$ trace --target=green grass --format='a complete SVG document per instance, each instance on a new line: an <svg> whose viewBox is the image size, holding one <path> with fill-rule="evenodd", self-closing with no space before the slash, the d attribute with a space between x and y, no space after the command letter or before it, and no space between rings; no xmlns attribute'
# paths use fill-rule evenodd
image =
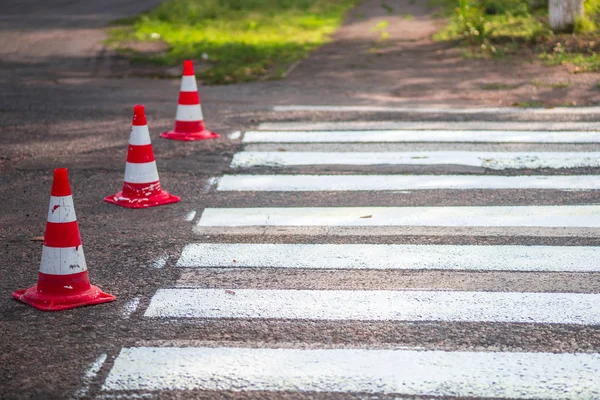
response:
<svg viewBox="0 0 600 400"><path fill-rule="evenodd" d="M555 83L550 84L551 89L552 88L567 88L571 86L571 82L557 82Z"/></svg>
<svg viewBox="0 0 600 400"><path fill-rule="evenodd" d="M539 80L535 79L531 81L532 85L538 88L545 88L543 87L550 88L567 88L571 86L571 82L563 82L545 83Z"/></svg>
<svg viewBox="0 0 600 400"><path fill-rule="evenodd" d="M539 54L539 58L547 65L574 65L573 73L593 72L600 71L600 54L592 54L588 55L580 53L569 53L565 52L561 53L549 52L543 52Z"/></svg>
<svg viewBox="0 0 600 400"><path fill-rule="evenodd" d="M532 52L547 65L571 65L574 73L593 71L600 71L600 49L600 30L600 0L585 0L585 16L575 23L575 34L554 34L549 28L547 7L542 6L531 10L530 0L429 0L429 5L436 8L447 20L446 26L434 35L434 39L440 41L455 41L463 47L461 52L465 58L503 58L508 55L525 54L527 59Z"/></svg>
<svg viewBox="0 0 600 400"><path fill-rule="evenodd" d="M516 107L527 108L536 108L545 107L545 103L538 101L525 101L521 102L517 102L512 105Z"/></svg>
<svg viewBox="0 0 600 400"><path fill-rule="evenodd" d="M441 30L434 35L434 39L442 41L468 39L470 35L469 27L472 25L478 28L478 42L490 41L490 43L512 41L529 41L543 34L547 33L548 29L545 25L543 17L521 12L521 7L514 7L511 12L487 14L488 10L503 9L497 3L493 3L497 8L484 6L486 2L478 7L468 0L461 1L459 5L456 0L442 0L446 10L449 4L455 4L454 12L450 12L449 23Z"/></svg>
<svg viewBox="0 0 600 400"><path fill-rule="evenodd" d="M148 55L130 50L134 59L170 66L179 64L185 59L202 60L203 68L197 68L197 76L208 84L222 84L280 77L291 64L303 58L311 51L328 41L328 37L341 23L346 12L360 0L167 0L156 8L135 18L124 19L116 22L117 26L110 30L109 43L121 50L131 47L133 43L147 41L163 41L169 49L164 53Z"/></svg>
<svg viewBox="0 0 600 400"><path fill-rule="evenodd" d="M507 84L499 82L495 82L493 83L489 83L481 85L482 90L488 90L492 91L497 90L508 90L515 89L521 86L520 84Z"/></svg>

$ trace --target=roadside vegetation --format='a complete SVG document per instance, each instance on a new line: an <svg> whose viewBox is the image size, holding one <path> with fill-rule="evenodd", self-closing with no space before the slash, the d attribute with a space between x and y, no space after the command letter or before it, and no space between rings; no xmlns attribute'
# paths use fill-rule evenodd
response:
<svg viewBox="0 0 600 400"><path fill-rule="evenodd" d="M556 34L550 29L548 15L547 0L430 0L430 5L438 9L440 13L449 23L433 37L437 41L455 41L463 47L463 56L470 58L501 58L513 55L523 55L540 59L547 65L568 65L573 73L600 71L600 0L584 0L585 15L576 21L573 34Z"/></svg>
<svg viewBox="0 0 600 400"><path fill-rule="evenodd" d="M281 77L290 66L307 55L312 50L327 42L328 36L340 25L347 10L357 4L360 0L166 0L156 8L137 17L116 21L109 33L109 43L134 61L149 62L167 66L176 66L185 59L196 60L196 75L207 84L223 84ZM153 41L162 51L151 53L140 52L141 45Z"/></svg>

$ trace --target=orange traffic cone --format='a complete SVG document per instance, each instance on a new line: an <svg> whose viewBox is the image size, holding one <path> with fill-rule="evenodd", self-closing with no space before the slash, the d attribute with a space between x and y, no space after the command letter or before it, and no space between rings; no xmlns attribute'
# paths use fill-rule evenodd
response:
<svg viewBox="0 0 600 400"><path fill-rule="evenodd" d="M205 128L199 95L192 61L186 60L184 65L177 110L174 130L162 133L160 137L169 139L186 141L211 139L220 137L219 135L209 131Z"/></svg>
<svg viewBox="0 0 600 400"><path fill-rule="evenodd" d="M97 287L90 284L77 221L66 168L55 169L43 248L37 285L28 289L13 292L12 296L16 299L43 311L55 311L108 302L115 300L114 296L104 293Z"/></svg>
<svg viewBox="0 0 600 400"><path fill-rule="evenodd" d="M157 169L143 105L135 105L126 164L124 182L122 191L112 196L108 196L103 200L107 202L130 208L142 208L179 202L180 198L162 190Z"/></svg>

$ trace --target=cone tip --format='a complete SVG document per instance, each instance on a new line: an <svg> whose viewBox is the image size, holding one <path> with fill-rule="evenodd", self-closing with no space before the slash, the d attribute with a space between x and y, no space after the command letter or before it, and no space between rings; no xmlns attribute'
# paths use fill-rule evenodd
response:
<svg viewBox="0 0 600 400"><path fill-rule="evenodd" d="M194 70L193 64L192 60L185 60L184 62L183 75L186 76L191 76L195 75Z"/></svg>
<svg viewBox="0 0 600 400"><path fill-rule="evenodd" d="M68 172L67 168L55 168L54 171L54 177L51 191L51 195L56 197L63 196L68 196L72 194L71 191L68 178Z"/></svg>
<svg viewBox="0 0 600 400"><path fill-rule="evenodd" d="M145 109L143 105L135 105L134 108L134 113L132 123L132 125L141 126L147 125L147 122L145 113Z"/></svg>

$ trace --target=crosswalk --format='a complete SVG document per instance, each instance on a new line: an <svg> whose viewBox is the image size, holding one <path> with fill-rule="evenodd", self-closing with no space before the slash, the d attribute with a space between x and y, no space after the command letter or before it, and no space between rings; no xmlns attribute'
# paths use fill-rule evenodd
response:
<svg viewBox="0 0 600 400"><path fill-rule="evenodd" d="M345 191L391 191L414 190L432 190L453 189L457 190L476 189L543 189L566 190L587 190L600 189L600 175L572 175L568 176L538 175L515 176L471 175L319 175L226 175L212 182L216 191L271 191L294 192Z"/></svg>
<svg viewBox="0 0 600 400"><path fill-rule="evenodd" d="M190 392L319 394L418 396L427 398L600 399L600 354L593 345L587 352L571 352L516 346L504 349L432 346L427 339L418 347L393 346L400 338L389 338L388 345L368 339L335 344L310 340L310 332L325 323L366 327L376 324L458 324L485 325L505 333L517 326L594 328L600 327L600 292L587 285L576 291L562 281L570 276L595 279L600 270L600 247L577 240L600 237L600 204L577 201L577 194L600 190L600 153L596 145L600 142L599 125L594 123L559 123L423 122L365 123L266 123L242 136L246 148L233 156L230 174L208 180L208 193L222 198L243 194L246 207L212 206L190 217L199 241L185 245L173 268L185 272L173 286L158 289L146 305L142 317L151 323L167 321L171 324L213 321L246 321L242 324L309 324L305 342L263 342L248 337L244 342L201 342L174 337L169 341L147 341L142 345L122 348L113 361L100 390L101 397ZM350 280L367 276L443 273L449 276L476 276L480 283L490 274L530 274L528 291L507 284L490 288L455 286L449 277L445 288L431 281L429 287L378 287L376 282L363 286L355 280L342 288L334 278L315 289L301 279L316 278L320 272ZM555 193L574 192L568 204L515 204L509 193ZM494 146L527 144L526 151L443 150L458 142ZM359 192L374 200L379 196L399 196L394 206L348 205ZM413 172L361 173L363 165L416 166ZM226 282L242 281L238 286L210 285L201 278L214 271ZM473 191L484 191L488 205L469 205ZM270 278L245 286L240 272ZM275 194L291 201L289 206L272 206L268 199ZM442 204L432 205L423 201L433 191L441 192ZM538 289L535 279L555 281L552 291ZM333 192L345 197L345 206L326 201ZM440 147L433 151L409 150L422 142ZM331 165L346 165L359 173L332 172ZM384 144L408 145L407 151L389 151ZM401 196L411 193L419 204L404 204ZM443 173L431 173L426 166L443 165ZM495 244L473 238L499 237ZM448 197L462 192L460 205ZM460 166L478 167L479 171L461 171ZM322 198L327 205L315 206L314 198ZM382 144L380 151L365 147L374 144ZM300 279L291 287L284 287L290 279ZM294 170L300 165L310 172ZM437 236L438 244L426 239ZM518 240L527 235L528 244Z"/></svg>

